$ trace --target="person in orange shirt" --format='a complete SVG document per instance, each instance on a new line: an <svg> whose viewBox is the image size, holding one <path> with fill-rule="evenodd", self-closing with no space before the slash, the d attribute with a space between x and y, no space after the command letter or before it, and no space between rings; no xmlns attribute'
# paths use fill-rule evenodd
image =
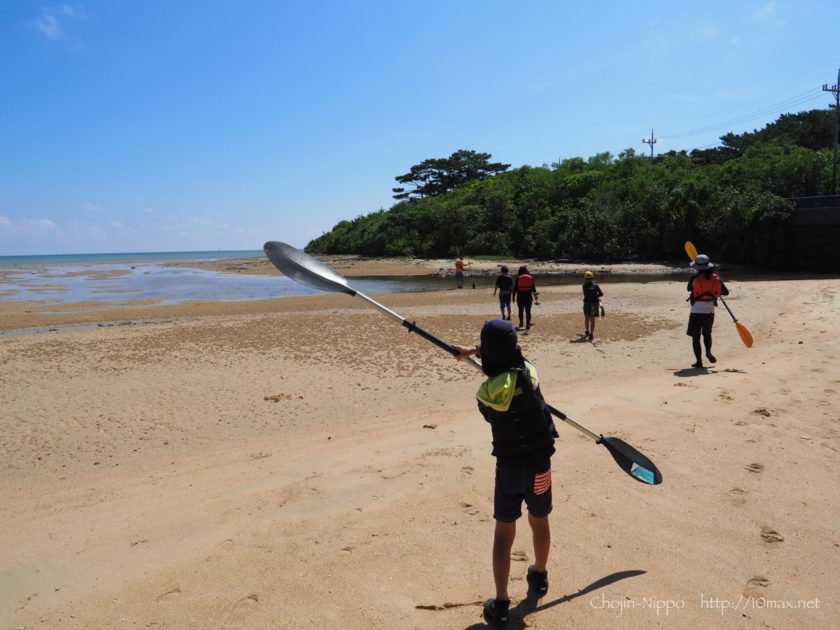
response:
<svg viewBox="0 0 840 630"><path fill-rule="evenodd" d="M691 306L686 334L692 338L692 345L696 361L691 367L698 368L703 368L700 339L702 335L706 358L712 363L716 363L716 358L712 353L712 331L714 320L714 314L718 298L729 295L729 291L720 278L713 270L714 266L707 255L701 254L689 265L697 272L688 282L687 289L690 294L688 300Z"/></svg>
<svg viewBox="0 0 840 630"><path fill-rule="evenodd" d="M463 288L463 284L465 276L465 267L471 265L471 262L465 262L463 256L460 256L458 260L456 260L455 265L455 274L457 285L459 289Z"/></svg>

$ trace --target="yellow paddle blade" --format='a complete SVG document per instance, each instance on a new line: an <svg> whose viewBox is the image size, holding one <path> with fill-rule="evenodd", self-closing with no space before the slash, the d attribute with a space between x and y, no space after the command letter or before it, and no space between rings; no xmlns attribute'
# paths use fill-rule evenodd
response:
<svg viewBox="0 0 840 630"><path fill-rule="evenodd" d="M695 260L698 254L697 250L691 241L686 241L684 245L685 250L688 256L692 262Z"/></svg>
<svg viewBox="0 0 840 630"><path fill-rule="evenodd" d="M742 341L746 347L751 348L753 345L753 338L750 332L744 324L739 321L735 321L737 331Z"/></svg>

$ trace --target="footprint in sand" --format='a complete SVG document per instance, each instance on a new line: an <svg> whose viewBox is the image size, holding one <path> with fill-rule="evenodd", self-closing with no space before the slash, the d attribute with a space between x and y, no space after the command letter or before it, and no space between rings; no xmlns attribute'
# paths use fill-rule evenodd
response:
<svg viewBox="0 0 840 630"><path fill-rule="evenodd" d="M784 541L784 537L773 529L766 526L762 526L760 535L764 542L770 544L779 543Z"/></svg>
<svg viewBox="0 0 840 630"><path fill-rule="evenodd" d="M771 582L765 577L758 575L752 578L748 581L742 595L748 598L751 597L756 599L763 596L762 589L766 588Z"/></svg>
<svg viewBox="0 0 840 630"><path fill-rule="evenodd" d="M167 599L175 595L181 594L182 592L179 586L176 585L167 591L163 593L156 598L156 601L159 601Z"/></svg>
<svg viewBox="0 0 840 630"><path fill-rule="evenodd" d="M523 551L513 551L511 555L511 560L518 562L524 562L528 560L527 553Z"/></svg>
<svg viewBox="0 0 840 630"><path fill-rule="evenodd" d="M746 496L748 492L738 487L734 487L729 491L730 499L731 503L735 506L739 507L745 505L746 501Z"/></svg>
<svg viewBox="0 0 840 630"><path fill-rule="evenodd" d="M236 601L231 608L231 614L237 616L249 613L256 609L259 601L258 595L253 593Z"/></svg>
<svg viewBox="0 0 840 630"><path fill-rule="evenodd" d="M760 463L751 463L745 467L745 470L755 473L761 473L764 469L764 465Z"/></svg>
<svg viewBox="0 0 840 630"><path fill-rule="evenodd" d="M760 415L765 417L769 417L773 415L772 411L766 408L761 407L753 410L751 413L756 415Z"/></svg>
<svg viewBox="0 0 840 630"><path fill-rule="evenodd" d="M725 400L729 401L734 400L733 396L730 394L733 393L729 390L724 389L718 394L718 398L721 400Z"/></svg>
<svg viewBox="0 0 840 630"><path fill-rule="evenodd" d="M464 502L462 502L461 505L462 508L465 513L471 516L479 515L483 511L476 507L472 504Z"/></svg>

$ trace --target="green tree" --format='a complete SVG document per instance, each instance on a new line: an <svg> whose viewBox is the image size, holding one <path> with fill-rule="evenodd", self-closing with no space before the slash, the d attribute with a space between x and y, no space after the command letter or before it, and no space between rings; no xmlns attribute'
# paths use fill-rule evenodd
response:
<svg viewBox="0 0 840 630"><path fill-rule="evenodd" d="M439 196L460 188L471 182L485 179L497 173L506 171L511 165L490 162L491 154L461 149L446 158L434 158L425 160L419 164L412 166L408 173L395 177L397 183L414 186L414 190L407 190L403 187L392 188L394 198L400 200Z"/></svg>
<svg viewBox="0 0 840 630"><path fill-rule="evenodd" d="M711 150L671 151L651 160L628 149L615 157L605 152L585 159L576 156L548 166L508 169L508 165L490 163L490 155L461 150L444 159L425 161L397 180L417 187L411 192L402 191L393 207L341 222L306 247L312 253L446 257L454 255L500 255L520 258L598 260L682 260L685 239L701 244L711 256L733 262L760 264L785 264L792 205L786 198L825 194L831 179L830 121L822 111L783 116L758 132L725 135L723 146Z"/></svg>

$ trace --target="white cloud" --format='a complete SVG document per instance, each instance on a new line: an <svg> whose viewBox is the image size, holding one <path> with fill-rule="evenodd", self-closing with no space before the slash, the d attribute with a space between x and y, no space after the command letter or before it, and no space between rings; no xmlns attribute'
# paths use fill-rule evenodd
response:
<svg viewBox="0 0 840 630"><path fill-rule="evenodd" d="M45 36L49 39L59 39L65 36L57 19L54 15L46 14L32 21L33 22L33 26Z"/></svg>
<svg viewBox="0 0 840 630"><path fill-rule="evenodd" d="M30 253L40 248L48 248L65 236L56 222L47 218L34 218L18 219L0 216L0 251L4 254Z"/></svg>
<svg viewBox="0 0 840 630"><path fill-rule="evenodd" d="M229 229L229 225L205 219L198 217L191 217L190 222L196 225L222 230L226 230Z"/></svg>
<svg viewBox="0 0 840 630"><path fill-rule="evenodd" d="M772 1L767 4L761 7L756 13L757 17L765 19L770 19L776 16L778 12L776 2Z"/></svg>
<svg viewBox="0 0 840 630"><path fill-rule="evenodd" d="M779 17L780 13L779 8L776 2L772 1L762 7L754 13L756 19L761 22L768 23L780 28L784 26L785 22Z"/></svg>
<svg viewBox="0 0 840 630"><path fill-rule="evenodd" d="M699 27L697 32L698 36L703 39L716 39L720 33L720 29L718 25L709 23L707 23Z"/></svg>
<svg viewBox="0 0 840 630"><path fill-rule="evenodd" d="M99 212L102 208L101 206L93 202L89 201L79 201L74 203L74 207L82 209L91 212Z"/></svg>
<svg viewBox="0 0 840 630"><path fill-rule="evenodd" d="M84 7L81 5L75 5L63 4L56 8L55 12L59 14L81 19L85 19L86 15Z"/></svg>
<svg viewBox="0 0 840 630"><path fill-rule="evenodd" d="M87 17L84 7L80 5L63 4L56 7L42 9L42 15L32 21L33 27L48 39L58 40L64 38L65 34L62 23L61 18L67 18L79 20Z"/></svg>
<svg viewBox="0 0 840 630"><path fill-rule="evenodd" d="M58 230L58 226L53 220L49 219L26 219L21 222L22 225L26 227L31 227L37 229L54 230Z"/></svg>

